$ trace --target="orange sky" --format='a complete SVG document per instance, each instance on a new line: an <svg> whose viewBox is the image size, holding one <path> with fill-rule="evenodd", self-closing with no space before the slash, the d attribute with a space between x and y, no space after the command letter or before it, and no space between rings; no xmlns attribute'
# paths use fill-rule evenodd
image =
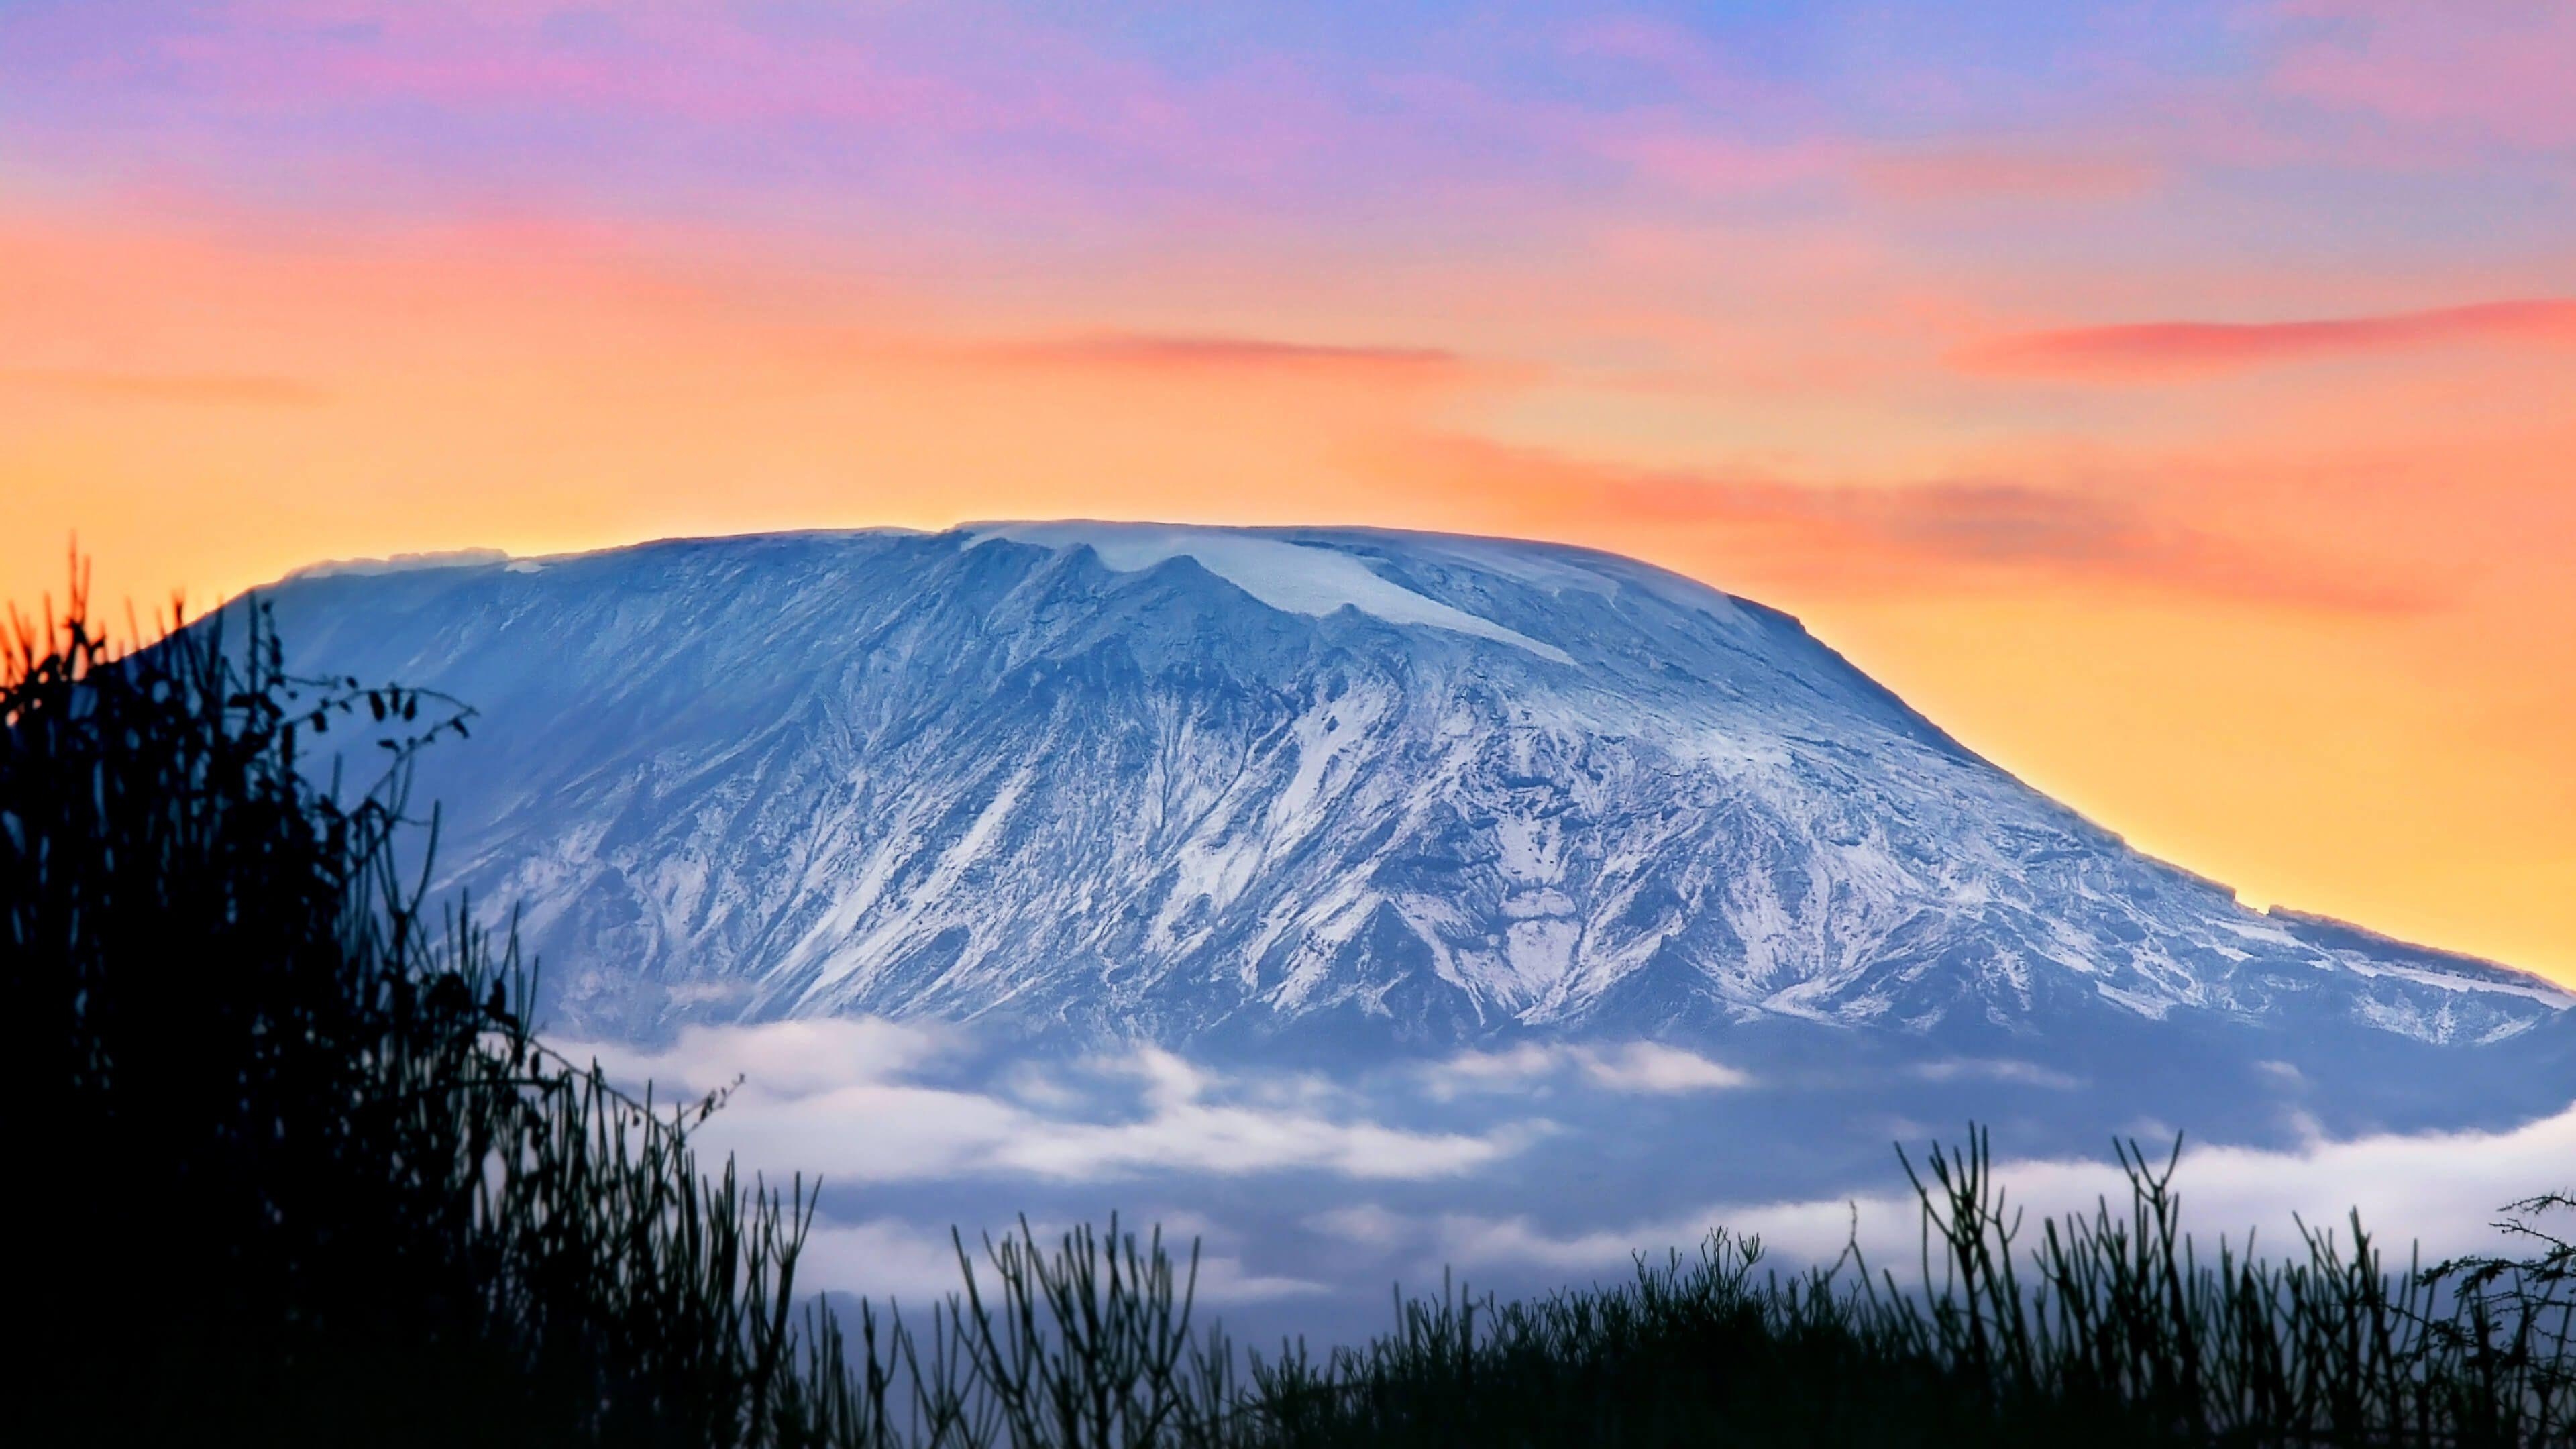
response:
<svg viewBox="0 0 2576 1449"><path fill-rule="evenodd" d="M1415 156L1313 97L1305 129L1203 155L1182 120L1218 102L1157 70L1073 69L1101 94L1162 96L1062 165L986 157L938 180L720 183L662 154L619 196L508 169L561 137L473 142L466 160L292 132L332 107L246 66L279 14L374 12L355 4L240 8L249 37L200 107L45 122L0 108L0 594L26 605L58 584L74 530L109 597L213 599L319 558L482 546L543 553L684 533L1075 515L1231 522L1360 522L1557 538L1636 554L1789 610L1964 741L2156 853L2274 901L2576 980L2576 253L2563 231L2576 123L2481 114L2350 34L2352 63L2159 81L2167 98L2240 83L2307 108L2267 130L2254 109L2155 131L2118 112L2007 126L1985 116L1891 137L1836 91L1791 135L1727 129L1724 97L1601 116L1550 96L1443 91L1425 60L1382 88L1451 129L1508 125L1521 150ZM1567 53L1679 64L1726 50L1651 28L1586 32ZM746 125L722 92L630 103L687 138ZM440 70L428 103L471 118L511 73ZM0 86L84 39L0 30ZM2357 92L2377 122L2325 161L2316 108ZM1312 135L1359 159L1306 174ZM1832 88L1759 69L1726 85ZM2525 201L2480 191L2502 158ZM1068 127L1049 110L978 125ZM1106 180L1082 171L1101 152L1130 157Z"/></svg>

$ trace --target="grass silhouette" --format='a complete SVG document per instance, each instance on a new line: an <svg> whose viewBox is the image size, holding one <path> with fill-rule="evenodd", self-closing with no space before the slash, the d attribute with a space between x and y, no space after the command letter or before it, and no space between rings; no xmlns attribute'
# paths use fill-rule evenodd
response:
<svg viewBox="0 0 2576 1449"><path fill-rule="evenodd" d="M659 1107L546 1050L526 1021L531 981L511 938L425 901L434 824L406 818L413 755L472 721L457 701L392 686L295 678L255 607L235 638L202 624L125 653L99 633L76 579L65 618L13 619L0 676L0 967L36 1060L22 1103L21 1315L43 1341L13 1415L30 1443L926 1446L1731 1445L2576 1445L2576 1253L2549 1229L2565 1192L2512 1205L2525 1256L2392 1268L2356 1221L2276 1259L2221 1245L2204 1259L2181 1227L2174 1162L2123 1146L2131 1200L2025 1228L1999 1188L1984 1135L1906 1165L1923 1204L1923 1256L1905 1278L1859 1261L1774 1274L1756 1241L1715 1232L1696 1254L1640 1261L1630 1280L1509 1303L1455 1289L1397 1302L1394 1329L1356 1349L1241 1351L1194 1311L1197 1259L1118 1227L957 1243L959 1291L910 1321L862 1303L851 1340L821 1301L798 1303L795 1270L813 1195L701 1167L689 1138L721 1097ZM332 732L381 745L382 775L353 790L310 782L304 758Z"/></svg>
<svg viewBox="0 0 2576 1449"><path fill-rule="evenodd" d="M50 1269L34 1315L57 1362L38 1380L34 1421L58 1441L745 1444L834 1438L844 1401L819 1383L791 1325L793 1251L811 1208L803 1193L701 1175L686 1136L713 1100L664 1113L544 1050L522 1014L529 983L508 943L479 933L461 908L435 920L395 867L411 756L438 736L469 728L461 707L414 691L289 678L256 611L245 639L192 628L120 657L97 631L75 586L67 619L15 623L0 690L0 920L5 920L6 986L42 1056L27 1113L43 1173L69 1200L42 1233ZM347 800L302 778L298 750L335 728L385 745L383 778Z"/></svg>

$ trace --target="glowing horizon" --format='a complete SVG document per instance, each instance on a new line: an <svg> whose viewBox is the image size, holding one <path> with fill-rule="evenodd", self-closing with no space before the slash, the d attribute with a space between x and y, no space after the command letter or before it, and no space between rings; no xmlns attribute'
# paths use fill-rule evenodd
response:
<svg viewBox="0 0 2576 1449"><path fill-rule="evenodd" d="M109 8L47 1L0 7L0 590L22 607L59 588L70 535L98 560L101 597L206 602L320 559L485 547L544 554L685 534L1071 516L1399 526L1556 539L1634 555L1787 610L1968 745L2161 857L2275 902L2576 981L2576 91L2576 11L2514 0L2456 14L2384 0L2078 7L1493 8L1218 21L1174 11L655 0L626 6L367 0L161 0Z"/></svg>

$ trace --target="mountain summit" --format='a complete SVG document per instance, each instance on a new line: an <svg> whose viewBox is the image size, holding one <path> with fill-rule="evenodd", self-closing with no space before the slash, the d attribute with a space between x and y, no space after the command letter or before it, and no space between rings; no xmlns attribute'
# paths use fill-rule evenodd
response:
<svg viewBox="0 0 2576 1449"><path fill-rule="evenodd" d="M1777 1022L2009 1041L2085 1022L2195 1021L2347 1028L2434 1044L2488 1044L2568 1021L2569 997L2532 976L2299 915L2245 909L2226 888L2145 856L1960 745L1781 613L1629 559L1558 545L1354 529L1234 529L1076 522L686 540L515 562L474 555L314 570L269 590L294 668L444 689L481 711L477 743L431 751L423 786L443 803L442 877L521 912L521 934L546 959L557 1017L577 1031L651 1031L675 1022L862 1013L978 1020L1042 1034L1186 1041L1346 1033L1450 1045L1545 1033L1662 1038Z"/></svg>

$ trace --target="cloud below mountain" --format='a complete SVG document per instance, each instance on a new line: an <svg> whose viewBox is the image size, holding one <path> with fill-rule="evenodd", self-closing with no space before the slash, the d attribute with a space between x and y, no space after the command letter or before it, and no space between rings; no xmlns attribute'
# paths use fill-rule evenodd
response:
<svg viewBox="0 0 2576 1449"><path fill-rule="evenodd" d="M2302 1224L2350 1239L2350 1214L2357 1214L2394 1270L2404 1268L2410 1241L2428 1263L2452 1255L2513 1247L2494 1225L2507 1204L2576 1185L2576 1104L2556 1114L2507 1131L2317 1139L2295 1150L2218 1147L2183 1151L2174 1179L2190 1227L2211 1250L2220 1235L2241 1246L2251 1228L2256 1246L2276 1252L2297 1252ZM1377 1242L1404 1245L1424 1264L1537 1266L1564 1272L1617 1270L1636 1254L1695 1243L1714 1226L1760 1236L1766 1247L1791 1263L1827 1263L1856 1241L1870 1262L1904 1271L1918 1262L1920 1216L1910 1194L1880 1191L1843 1198L1770 1203L1717 1203L1682 1217L1551 1232L1524 1216L1459 1213L1412 1219L1371 1209L1347 1209L1335 1226L1365 1221ZM2091 1212L2101 1203L2126 1204L2128 1184L2115 1163L2054 1158L2000 1163L1996 1175L2008 1199L2035 1224L2044 1218Z"/></svg>
<svg viewBox="0 0 2576 1449"><path fill-rule="evenodd" d="M568 1049L575 1060L597 1059L616 1081L730 1095L704 1131L704 1145L778 1178L799 1170L840 1182L895 1182L996 1175L1073 1182L1164 1172L1236 1175L1301 1169L1354 1180L1421 1180L1455 1176L1511 1155L1548 1130L1541 1120L1505 1121L1478 1133L1415 1131L1383 1125L1357 1096L1314 1076L1226 1074L1150 1046L1007 1070L973 1086L959 1070L970 1047L962 1035L942 1028L856 1018L686 1029L660 1050L587 1042ZM1676 1074L1676 1066L1650 1054L1634 1072Z"/></svg>
<svg viewBox="0 0 2576 1449"><path fill-rule="evenodd" d="M800 1283L919 1305L959 1286L954 1222L979 1265L982 1235L1012 1229L1005 1207L1025 1207L1042 1242L1111 1204L1128 1208L1127 1229L1162 1235L1179 1259L1199 1245L1201 1300L1289 1322L1322 1302L1347 1316L1390 1281L1431 1282L1450 1269L1511 1291L1623 1273L1635 1255L1690 1249L1715 1227L1755 1236L1782 1266L1831 1263L1855 1240L1870 1264L1908 1275L1919 1265L1918 1207L1889 1158L1848 1178L1850 1191L1690 1198L1587 1190L1579 1179L1644 1105L1761 1087L1746 1074L1696 1054L1640 1043L1584 1048L1554 1045L1459 1055L1403 1072L1340 1080L1313 1073L1224 1069L1152 1048L1038 1062L992 1055L966 1031L864 1018L688 1029L662 1049L596 1048L617 1080L732 1094L701 1131L700 1146L780 1182L797 1171L838 1185L809 1236ZM2354 1210L2394 1269L2417 1243L2425 1260L2512 1246L2492 1225L2509 1202L2573 1185L2576 1104L2506 1130L2329 1136L2312 1125L2294 1147L2186 1146L2174 1177L2189 1228L2207 1251L2222 1237L2274 1254L2299 1252L2301 1222L2348 1240ZM2004 1157L1995 1172L2010 1204L2033 1222L2127 1200L2120 1168L2096 1157ZM1914 1072L1928 1087L1990 1081L2061 1096L2076 1085L2050 1070L2011 1060L1950 1059ZM1726 1181L1723 1152L1669 1165L1669 1175L1704 1185ZM1759 1111L1796 1114L1792 1091ZM2162 1140L2143 1143L2160 1167Z"/></svg>
<svg viewBox="0 0 2576 1449"><path fill-rule="evenodd" d="M1589 1086L1625 1093L1670 1094L1728 1089L1750 1085L1754 1079L1745 1072L1683 1049L1639 1040L1615 1047L1528 1043L1497 1052L1466 1051L1422 1067L1420 1074L1430 1097L1442 1101L1479 1094L1540 1092L1570 1073Z"/></svg>

